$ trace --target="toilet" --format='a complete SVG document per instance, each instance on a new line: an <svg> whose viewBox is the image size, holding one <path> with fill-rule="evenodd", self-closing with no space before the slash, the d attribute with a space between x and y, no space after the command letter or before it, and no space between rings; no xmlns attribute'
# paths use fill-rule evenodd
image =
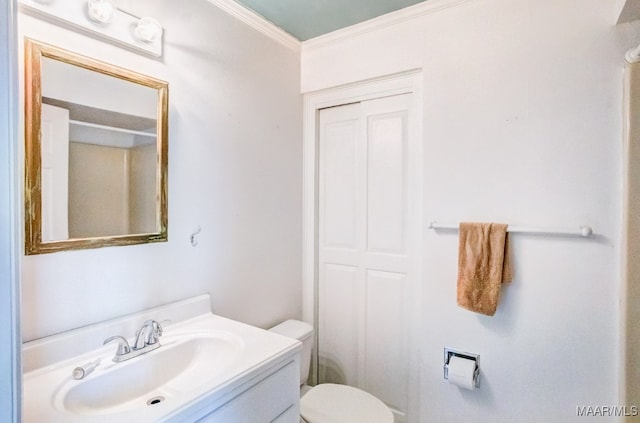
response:
<svg viewBox="0 0 640 423"><path fill-rule="evenodd" d="M270 329L274 333L301 341L304 347L301 354L300 379L301 392L300 407L301 423L394 423L394 418L392 412L383 402L374 396L360 389L344 385L328 383L317 385L311 388L305 385L309 371L313 340L313 327L307 323L295 320L288 320Z"/></svg>

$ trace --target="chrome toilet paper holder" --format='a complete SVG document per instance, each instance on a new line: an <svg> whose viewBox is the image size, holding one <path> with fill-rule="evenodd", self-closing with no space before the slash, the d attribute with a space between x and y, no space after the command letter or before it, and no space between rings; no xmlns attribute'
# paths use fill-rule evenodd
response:
<svg viewBox="0 0 640 423"><path fill-rule="evenodd" d="M466 359L475 361L475 368L473 378L475 388L480 388L480 371L479 369L480 355L478 354L466 352L461 351L447 347L444 347L444 379L448 381L448 367L451 357L455 356Z"/></svg>

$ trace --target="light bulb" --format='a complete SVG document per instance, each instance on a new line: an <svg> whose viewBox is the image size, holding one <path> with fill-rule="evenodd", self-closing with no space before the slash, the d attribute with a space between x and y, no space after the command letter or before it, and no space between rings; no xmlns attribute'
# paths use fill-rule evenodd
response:
<svg viewBox="0 0 640 423"><path fill-rule="evenodd" d="M88 14L91 19L96 22L101 23L107 23L111 21L115 15L117 8L114 3L110 0L88 0L87 2Z"/></svg>
<svg viewBox="0 0 640 423"><path fill-rule="evenodd" d="M161 36L163 30L161 25L156 19L149 17L144 17L139 20L134 32L136 37L140 40L144 42L151 42L157 39Z"/></svg>

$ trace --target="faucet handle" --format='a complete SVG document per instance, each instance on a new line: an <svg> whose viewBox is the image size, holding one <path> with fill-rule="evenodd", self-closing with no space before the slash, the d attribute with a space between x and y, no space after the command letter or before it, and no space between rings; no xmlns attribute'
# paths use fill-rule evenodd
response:
<svg viewBox="0 0 640 423"><path fill-rule="evenodd" d="M172 321L169 319L165 319L159 322L155 322L157 326L157 330L156 330L158 337L163 335L164 329L164 325L169 323Z"/></svg>
<svg viewBox="0 0 640 423"><path fill-rule="evenodd" d="M145 323L150 325L151 329L148 334L147 341L147 345L154 345L159 341L159 337L163 335L163 328L162 324L169 321L164 319L161 323L155 320L152 320Z"/></svg>
<svg viewBox="0 0 640 423"><path fill-rule="evenodd" d="M118 348L116 352L116 357L124 355L130 353L131 350L127 340L123 337L118 335L119 336L113 336L106 339L103 343L103 345L105 345L113 341L118 341Z"/></svg>

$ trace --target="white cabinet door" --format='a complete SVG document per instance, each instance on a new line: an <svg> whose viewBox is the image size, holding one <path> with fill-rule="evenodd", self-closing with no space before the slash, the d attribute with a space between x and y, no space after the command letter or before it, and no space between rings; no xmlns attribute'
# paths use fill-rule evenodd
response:
<svg viewBox="0 0 640 423"><path fill-rule="evenodd" d="M294 360L243 391L226 403L203 417L198 419L197 423L297 423L299 419L299 360Z"/></svg>
<svg viewBox="0 0 640 423"><path fill-rule="evenodd" d="M411 93L321 110L319 119L318 238L318 261L319 331L318 336L319 382L342 383L362 388L381 399L395 411L397 421L405 421L408 407L410 377L408 364L411 350L415 344L410 335L412 311L415 307L415 285L418 281L420 233L420 217L412 205L421 202L420 165L421 161L415 144L421 142L412 131Z"/></svg>

